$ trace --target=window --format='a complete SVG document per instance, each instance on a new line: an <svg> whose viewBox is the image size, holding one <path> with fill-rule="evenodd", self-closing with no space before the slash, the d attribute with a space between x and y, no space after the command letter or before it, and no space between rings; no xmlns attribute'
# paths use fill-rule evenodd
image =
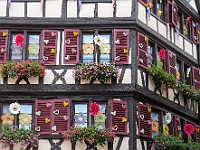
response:
<svg viewBox="0 0 200 150"><path fill-rule="evenodd" d="M160 125L159 120L159 113L155 112L152 111L151 114L152 128L152 138L156 136L157 134L158 136L159 130L159 123Z"/></svg>
<svg viewBox="0 0 200 150"><path fill-rule="evenodd" d="M18 126L19 128L23 128L22 127L26 129L30 129L32 126L32 124L33 120L30 120L30 124L29 125L27 124L22 124L19 122L27 122L29 118L28 116L29 116L33 117L32 116L32 111L33 113L32 106L31 104L21 104L20 106L21 110L20 108L20 112L19 114L15 116L16 122L14 122L14 125ZM3 110L2 115L5 115L6 113L10 113L9 109L9 105L8 104L4 104L3 106ZM22 115L22 118L19 119L19 116ZM27 116L23 114L27 114L29 115Z"/></svg>
<svg viewBox="0 0 200 150"><path fill-rule="evenodd" d="M40 43L40 33L29 33L24 36L25 39L24 46L21 47L17 46L15 41L17 34L22 34L23 36L23 33L11 33L10 55L10 59L13 60L33 60L38 61L39 59Z"/></svg>
<svg viewBox="0 0 200 150"><path fill-rule="evenodd" d="M112 2L112 0L82 0L83 3L94 3L98 2L98 3L102 2L103 3L108 2Z"/></svg>
<svg viewBox="0 0 200 150"><path fill-rule="evenodd" d="M164 10L165 6L164 8L165 4L165 1L159 0L149 0L149 4L151 5L152 4L151 12L156 15L157 15L157 17L163 20L165 20L165 8Z"/></svg>
<svg viewBox="0 0 200 150"><path fill-rule="evenodd" d="M82 49L82 54L83 52L82 59L83 63L92 63L97 62L106 63L110 63L111 61L111 56L112 52L111 47L111 34L109 33L99 33L98 35L94 36L94 34L90 33L83 33L82 36L83 40ZM101 40L102 42L98 44L97 40ZM95 40L97 43L97 44L95 44ZM98 39L93 39L96 38Z"/></svg>
<svg viewBox="0 0 200 150"><path fill-rule="evenodd" d="M191 85L192 81L191 83L191 67L189 65L185 64L184 65L184 82L189 85Z"/></svg>
<svg viewBox="0 0 200 150"><path fill-rule="evenodd" d="M99 104L100 108L100 112L97 116L93 117L94 116L90 115L89 110L89 104L87 103L75 103L74 106L74 125L78 127L86 127L93 124L96 125L97 125L98 128L102 129L106 127L106 103L96 103Z"/></svg>

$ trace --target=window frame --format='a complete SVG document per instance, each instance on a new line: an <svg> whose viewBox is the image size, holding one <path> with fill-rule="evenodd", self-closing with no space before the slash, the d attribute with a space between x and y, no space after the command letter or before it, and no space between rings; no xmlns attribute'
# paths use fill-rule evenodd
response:
<svg viewBox="0 0 200 150"><path fill-rule="evenodd" d="M112 3L112 0L82 0L82 3Z"/></svg>

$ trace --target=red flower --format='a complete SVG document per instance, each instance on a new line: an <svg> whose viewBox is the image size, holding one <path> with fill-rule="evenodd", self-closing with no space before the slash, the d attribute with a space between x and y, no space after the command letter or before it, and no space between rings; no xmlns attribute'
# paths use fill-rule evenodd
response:
<svg viewBox="0 0 200 150"><path fill-rule="evenodd" d="M90 106L90 110L89 110L91 114L92 116L93 114L93 116L98 114L100 110L100 106L97 104L96 103L96 102L92 103Z"/></svg>
<svg viewBox="0 0 200 150"><path fill-rule="evenodd" d="M160 49L160 51L158 52L160 59L160 60L164 60L165 59L166 51L164 49Z"/></svg>
<svg viewBox="0 0 200 150"><path fill-rule="evenodd" d="M188 28L189 23L192 18L191 16L189 17L187 17L186 21L186 25Z"/></svg>
<svg viewBox="0 0 200 150"><path fill-rule="evenodd" d="M15 41L17 46L22 47L24 44L24 36L20 34L19 33L16 37Z"/></svg>
<svg viewBox="0 0 200 150"><path fill-rule="evenodd" d="M185 124L184 128L184 132L189 135L193 134L195 130L194 126L191 124Z"/></svg>

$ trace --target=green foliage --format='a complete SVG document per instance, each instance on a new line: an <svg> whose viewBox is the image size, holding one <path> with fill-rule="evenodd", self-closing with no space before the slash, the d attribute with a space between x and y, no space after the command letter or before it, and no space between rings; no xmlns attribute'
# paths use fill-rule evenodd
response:
<svg viewBox="0 0 200 150"><path fill-rule="evenodd" d="M45 66L40 65L39 63L34 61L29 61L30 60L26 61L18 62L11 61L7 61L4 65L3 63L1 67L1 71L0 73L2 77L6 77L13 78L17 77L20 78L25 78L36 77L38 76L43 77L45 74Z"/></svg>
<svg viewBox="0 0 200 150"><path fill-rule="evenodd" d="M115 79L119 76L118 72L118 68L113 65L114 64L110 64L102 63L104 64L89 63L86 63L76 66L74 74L75 78L79 80L81 79L92 80L97 80L103 83L111 81L111 79Z"/></svg>
<svg viewBox="0 0 200 150"><path fill-rule="evenodd" d="M156 149L159 150L187 150L187 146L184 142L184 141L172 135L164 135L163 133L159 133L158 135L154 137L154 144Z"/></svg>
<svg viewBox="0 0 200 150"><path fill-rule="evenodd" d="M177 85L177 89L180 94L185 98L187 99L192 98L195 92L195 89L190 86L192 85L188 85L184 83L181 83L178 87Z"/></svg>
<svg viewBox="0 0 200 150"><path fill-rule="evenodd" d="M19 129L16 127L12 127L7 125L3 125L1 129L0 130L0 140L2 147L10 147L10 146L18 143L21 142L23 148L23 146L25 146L30 145L34 147L37 147L39 142L38 136L35 132L34 130L28 129L30 130L22 129L24 128Z"/></svg>
<svg viewBox="0 0 200 150"><path fill-rule="evenodd" d="M165 86L169 88L174 88L176 85L176 80L173 74L170 74L163 70L164 69L160 66L152 65L150 69L149 67L148 70L147 70L150 75L152 78L156 86L160 88L162 85L163 84L167 85Z"/></svg>
<svg viewBox="0 0 200 150"><path fill-rule="evenodd" d="M189 150L200 150L200 144L196 142L190 142L192 143L187 143L187 146Z"/></svg>
<svg viewBox="0 0 200 150"><path fill-rule="evenodd" d="M90 143L95 143L101 146L102 146L106 145L106 141L109 142L113 141L115 136L111 129L107 128L103 129L100 129L95 126L91 126L89 127L80 128L76 127L73 127L70 129L64 132L64 139L74 141L79 141L81 142L86 141Z"/></svg>

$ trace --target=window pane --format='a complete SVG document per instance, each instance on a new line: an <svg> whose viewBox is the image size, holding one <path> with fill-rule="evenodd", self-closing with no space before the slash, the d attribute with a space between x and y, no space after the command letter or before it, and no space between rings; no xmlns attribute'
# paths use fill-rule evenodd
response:
<svg viewBox="0 0 200 150"><path fill-rule="evenodd" d="M100 104L100 111L101 113L105 113L106 109L106 105L102 104Z"/></svg>
<svg viewBox="0 0 200 150"><path fill-rule="evenodd" d="M11 54L11 59L14 60L21 60L22 58L22 47L20 47L15 44L16 42L15 41L16 35L12 35L12 39L10 48Z"/></svg>
<svg viewBox="0 0 200 150"><path fill-rule="evenodd" d="M38 60L39 58L39 48L40 50L39 41L39 35L29 35L29 39L27 40L29 40L28 51L28 59L34 60Z"/></svg>
<svg viewBox="0 0 200 150"><path fill-rule="evenodd" d="M32 105L20 105L21 107L20 114L27 113L28 114L32 114Z"/></svg>
<svg viewBox="0 0 200 150"><path fill-rule="evenodd" d="M3 105L3 115L7 114L5 113L10 113L9 109L9 105Z"/></svg>
<svg viewBox="0 0 200 150"><path fill-rule="evenodd" d="M100 35L102 40L102 43L100 47L99 45L100 56L99 58L101 63L110 63L110 61L111 57L110 59L111 52L110 37L110 35Z"/></svg>
<svg viewBox="0 0 200 150"><path fill-rule="evenodd" d="M81 113L79 112L86 113L87 113L87 104L75 104L75 113Z"/></svg>
<svg viewBox="0 0 200 150"><path fill-rule="evenodd" d="M20 114L24 115L22 114L28 114L28 117L24 116L23 119L24 122L28 123L29 120L28 120L31 115L32 117L32 105L20 105L21 110L20 108ZM25 124L23 124L23 125L19 123L19 128L31 129L29 128L31 128L32 120L30 120L30 124L29 125Z"/></svg>
<svg viewBox="0 0 200 150"><path fill-rule="evenodd" d="M87 62L93 63L94 61L94 48L93 39L93 35L83 35L83 44L82 48L83 52L83 63L89 63Z"/></svg>

